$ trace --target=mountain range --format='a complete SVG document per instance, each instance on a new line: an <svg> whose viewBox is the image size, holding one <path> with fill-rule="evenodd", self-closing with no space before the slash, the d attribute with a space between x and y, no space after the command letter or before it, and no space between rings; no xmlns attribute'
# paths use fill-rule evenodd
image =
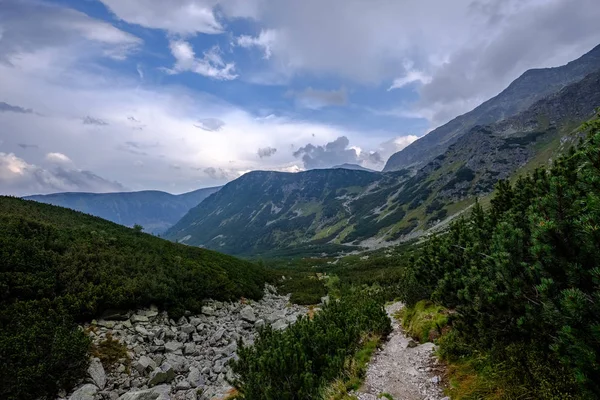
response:
<svg viewBox="0 0 600 400"><path fill-rule="evenodd" d="M582 79L589 74L598 70L600 63L600 45L578 59L559 67L529 70L524 73L499 94L469 112L457 117L446 124L439 127L411 144L399 152L392 155L384 167L384 171L389 171L410 168L418 169L446 151L455 142L472 128L478 125L485 125L497 122L517 114L527 109L537 101L559 91L563 88Z"/></svg>
<svg viewBox="0 0 600 400"><path fill-rule="evenodd" d="M96 216L123 225L131 227L136 224L143 226L145 231L154 234L160 234L170 227L186 214L191 208L202 202L205 198L218 191L221 187L213 187L195 190L191 192L175 195L160 191L148 191L109 193L79 193L73 192L28 196L26 199L68 208Z"/></svg>
<svg viewBox="0 0 600 400"><path fill-rule="evenodd" d="M347 169L313 170L299 173L251 172L226 185L217 193L190 210L184 217L165 233L166 237L189 245L205 247L237 255L282 254L295 249L312 252L339 252L361 246L367 247L382 246L414 238L465 210L479 197L489 195L497 181L545 164L577 140L576 129L580 123L590 118L600 103L600 45L579 59L561 67L527 71L499 95L466 114L433 131L390 158L383 173Z"/></svg>

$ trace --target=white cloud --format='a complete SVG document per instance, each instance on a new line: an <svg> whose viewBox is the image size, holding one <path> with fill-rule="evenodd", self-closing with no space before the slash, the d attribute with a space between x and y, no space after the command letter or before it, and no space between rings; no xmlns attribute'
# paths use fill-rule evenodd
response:
<svg viewBox="0 0 600 400"><path fill-rule="evenodd" d="M53 153L49 153L45 156L46 160L52 163L61 164L68 164L72 163L71 159L62 153L52 152Z"/></svg>
<svg viewBox="0 0 600 400"><path fill-rule="evenodd" d="M36 54L54 58L48 62L59 61L64 64L66 60L61 60L60 57L65 55L65 50L76 51L79 59L84 59L91 56L102 56L121 60L137 50L143 42L140 38L121 30L106 22L97 20L75 10L43 2L31 0L5 0L2 5L3 11L0 15L0 23L3 33L0 42L0 60L4 60L20 62L27 61L29 55Z"/></svg>
<svg viewBox="0 0 600 400"><path fill-rule="evenodd" d="M388 89L388 91L401 88L412 83L417 82L421 84L428 84L432 82L432 77L424 72L414 69L412 62L405 62L404 69L405 67L405 74L401 77L394 79L393 83Z"/></svg>
<svg viewBox="0 0 600 400"><path fill-rule="evenodd" d="M163 29L173 33L182 34L194 34L198 33L213 34L223 33L223 28L217 19L213 9L217 1L171 0L167 1L159 0L99 0L119 18L129 23L136 24L149 28Z"/></svg>
<svg viewBox="0 0 600 400"><path fill-rule="evenodd" d="M277 34L275 30L268 29L266 30L262 30L258 36L254 37L247 35L243 35L239 36L236 40L236 44L241 47L246 48L250 48L255 47L260 49L263 51L264 55L263 54L264 59L270 59L272 54L271 49L272 44L275 43L276 37Z"/></svg>
<svg viewBox="0 0 600 400"><path fill-rule="evenodd" d="M236 78L234 63L225 63L222 58L220 49L216 46L204 52L202 58L196 58L194 51L189 43L183 40L174 40L170 42L171 53L175 57L176 62L173 68L166 71L172 74L188 71L193 72L211 78L219 80L232 80Z"/></svg>
<svg viewBox="0 0 600 400"><path fill-rule="evenodd" d="M6 153L0 152L0 181L1 193L18 196L36 193L41 194L68 191L80 191L103 192L125 190L123 186L117 182L108 181L89 171L80 170L64 165L63 161L60 165L54 165L49 168L44 168L27 162L13 153ZM49 157L63 157L69 160L67 156L57 153L50 153Z"/></svg>

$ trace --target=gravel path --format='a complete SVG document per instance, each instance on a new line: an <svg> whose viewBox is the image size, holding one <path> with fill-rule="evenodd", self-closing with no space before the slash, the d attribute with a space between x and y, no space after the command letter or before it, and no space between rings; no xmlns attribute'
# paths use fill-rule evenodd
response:
<svg viewBox="0 0 600 400"><path fill-rule="evenodd" d="M443 393L443 386L441 379L444 373L444 367L439 364L433 354L435 347L434 343L427 343L409 347L410 338L405 335L399 323L392 315L404 306L400 303L395 303L386 307L388 314L392 320L393 330L384 346L375 355L369 365L364 385L355 395L360 400L375 400L386 397L377 397L385 392L392 396L394 400L450 400Z"/></svg>

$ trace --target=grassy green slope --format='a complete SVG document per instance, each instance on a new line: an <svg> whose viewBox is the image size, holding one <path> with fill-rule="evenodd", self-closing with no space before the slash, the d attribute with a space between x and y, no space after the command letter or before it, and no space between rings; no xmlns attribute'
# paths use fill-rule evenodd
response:
<svg viewBox="0 0 600 400"><path fill-rule="evenodd" d="M227 300L241 297L259 298L268 275L264 269L254 264L214 252L173 243L88 215L59 207L8 197L0 197L0 327L0 399L34 398L53 394L59 387L72 385L86 368L87 340L72 322L91 318L109 308L130 308L153 304L168 310L176 317L185 310L198 311L204 298Z"/></svg>

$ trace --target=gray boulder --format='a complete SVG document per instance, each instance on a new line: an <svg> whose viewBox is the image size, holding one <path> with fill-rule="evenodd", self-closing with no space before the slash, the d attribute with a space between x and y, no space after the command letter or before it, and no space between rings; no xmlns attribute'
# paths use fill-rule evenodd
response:
<svg viewBox="0 0 600 400"><path fill-rule="evenodd" d="M205 381L199 369L194 367L191 367L187 379L191 387L200 387L204 385Z"/></svg>
<svg viewBox="0 0 600 400"><path fill-rule="evenodd" d="M214 308L207 306L203 306L201 309L201 313L206 315L210 316L214 315L215 311Z"/></svg>
<svg viewBox="0 0 600 400"><path fill-rule="evenodd" d="M283 330L287 328L288 324L285 319L280 319L278 320L272 324L272 328L275 330Z"/></svg>
<svg viewBox="0 0 600 400"><path fill-rule="evenodd" d="M155 362L150 358L146 356L141 356L137 361L133 363L133 367L141 374L143 375L146 371L156 369L157 366Z"/></svg>
<svg viewBox="0 0 600 400"><path fill-rule="evenodd" d="M164 363L161 367L154 369L150 374L148 385L151 386L157 385L163 383L168 383L172 381L175 377L175 372L172 366L168 363Z"/></svg>
<svg viewBox="0 0 600 400"><path fill-rule="evenodd" d="M169 394L171 390L170 385L160 385L153 388L147 390L135 391L128 392L119 397L119 400L170 400Z"/></svg>
<svg viewBox="0 0 600 400"><path fill-rule="evenodd" d="M175 341L170 341L165 344L165 351L168 352L177 352L177 351L182 349L183 345L182 343Z"/></svg>
<svg viewBox="0 0 600 400"><path fill-rule="evenodd" d="M104 389L106 382L106 376L105 371L101 362L99 358L92 358L89 366L87 371L89 376L98 388Z"/></svg>
<svg viewBox="0 0 600 400"><path fill-rule="evenodd" d="M183 324L185 325L181 326L180 330L185 333L188 334L192 333L196 331L195 326L194 326L190 324Z"/></svg>
<svg viewBox="0 0 600 400"><path fill-rule="evenodd" d="M254 311L252 307L248 305L249 306L244 307L240 312L240 316L243 320L254 323L256 321L256 317Z"/></svg>
<svg viewBox="0 0 600 400"><path fill-rule="evenodd" d="M69 400L94 400L94 397L98 391L98 389L95 385L91 384L86 384L76 390L69 398Z"/></svg>

